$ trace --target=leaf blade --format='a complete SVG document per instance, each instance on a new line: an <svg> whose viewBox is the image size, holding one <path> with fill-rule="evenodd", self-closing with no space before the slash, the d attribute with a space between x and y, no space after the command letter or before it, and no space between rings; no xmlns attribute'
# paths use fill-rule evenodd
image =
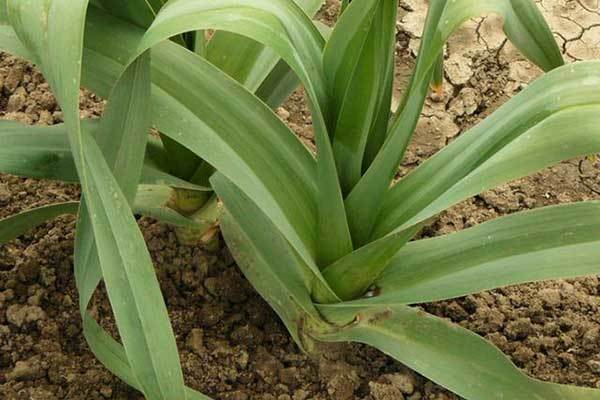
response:
<svg viewBox="0 0 600 400"><path fill-rule="evenodd" d="M5 243L16 238L27 231L38 226L47 221L56 217L67 214L76 214L79 207L79 202L67 202L63 203L53 204L24 211L13 216L0 220L0 243Z"/></svg>
<svg viewBox="0 0 600 400"><path fill-rule="evenodd" d="M34 6L28 1L8 1L9 18L19 37L31 51L53 90L63 111L76 167L79 174L102 269L110 299L116 314L117 323L136 377L146 396L152 399L181 398L185 397L183 381L177 350L164 303L160 296L147 296L148 292L160 292L149 255L126 198L94 139L87 131L81 129L79 117L79 91L82 61L84 28L88 5L87 1L50 0ZM149 57L139 58L140 65L149 66ZM149 95L136 100L142 104L147 101ZM149 89L149 80L138 87ZM136 193L131 188L126 188L126 192ZM136 71L139 64L135 64L131 70ZM140 341L138 335L146 335ZM143 305L139 300L145 297ZM143 160L143 153L138 159ZM126 176L128 171L121 171ZM159 365L160 369L152 368Z"/></svg>
<svg viewBox="0 0 600 400"><path fill-rule="evenodd" d="M328 320L351 324L320 336L320 339L330 341L352 341L364 343L375 347L398 360L428 378L468 400L488 399L493 400L503 400L508 398L518 400L559 400L600 399L600 390L561 385L539 381L528 377L516 367L510 361L502 352L478 335L459 326L410 307L394 305L348 310L343 305L319 306L320 310Z"/></svg>
<svg viewBox="0 0 600 400"><path fill-rule="evenodd" d="M380 237L395 229L402 229L401 225L407 226L432 216L442 207L446 208L457 201L488 187L484 181L474 182L478 178L489 178L492 186L533 172L560 160L593 151L598 146L594 113L594 109L600 102L597 92L600 81L600 64L592 61L562 67L543 76L485 120L417 168L390 191L382 208L382 214L387 218L379 218L372 237ZM528 154L523 160L523 165L511 163L515 154L522 154L518 146L531 152L543 148L544 152ZM488 175L493 167L498 176ZM582 130L575 129L581 121ZM499 165L505 166L503 171L498 170Z"/></svg>
<svg viewBox="0 0 600 400"><path fill-rule="evenodd" d="M352 3L344 13L336 25L328 42L323 55L324 71L327 77L334 106L336 120L333 135L333 148L343 192L348 194L361 177L364 158L369 136L373 136L373 130L382 127L377 125L377 117L383 103L392 100L380 95L387 92L385 85L389 82L388 78L393 72L393 67L389 69L391 62L395 40L395 23L397 15L397 1L386 1L372 0ZM389 117L389 103L385 108Z"/></svg>
<svg viewBox="0 0 600 400"><path fill-rule="evenodd" d="M597 260L600 255L600 204L596 201L541 208L537 210L524 212L497 219L455 234L410 243L397 254L389 267L376 282L381 294L380 298L372 298L373 302L381 302L410 304L452 298L508 285L552 279L576 277L600 273L600 264Z"/></svg>

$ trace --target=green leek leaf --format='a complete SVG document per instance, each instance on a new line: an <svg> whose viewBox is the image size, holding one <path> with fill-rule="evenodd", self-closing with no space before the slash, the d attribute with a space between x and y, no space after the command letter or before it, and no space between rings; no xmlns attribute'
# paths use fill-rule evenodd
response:
<svg viewBox="0 0 600 400"><path fill-rule="evenodd" d="M49 220L62 215L69 214L76 214L79 207L79 202L67 202L63 203L53 204L25 211L10 217L0 220L0 243L5 243L16 238L27 231L36 227Z"/></svg>

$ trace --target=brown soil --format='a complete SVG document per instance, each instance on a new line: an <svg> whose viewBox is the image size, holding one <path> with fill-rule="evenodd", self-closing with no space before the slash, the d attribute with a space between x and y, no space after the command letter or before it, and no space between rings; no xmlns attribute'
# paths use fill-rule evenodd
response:
<svg viewBox="0 0 600 400"><path fill-rule="evenodd" d="M453 399L457 398L374 349L360 345L339 345L319 360L310 359L298 350L276 316L247 283L225 248L217 255L177 244L171 228L144 218L139 222L153 257L177 337L187 384L218 399L242 400L247 399L371 399ZM0 399L141 399L140 395L117 380L96 361L83 340L72 271L74 219L65 217L49 222L0 248ZM529 374L545 380L600 388L600 283L597 277L523 285L424 306L428 311L453 320L491 340ZM409 155L399 172L402 176L503 103L539 74L504 41L496 18L469 21L448 46L445 98L428 102ZM502 215L551 204L600 199L600 165L592 160L572 160L470 199L440 216L424 233L430 236L453 232ZM11 56L0 55L0 116L29 123L48 124L60 122L62 117L39 72ZM600 24L600 13L592 11L596 0L544 0L540 2L569 59L598 58L596 26ZM0 218L38 205L79 198L77 187L0 175ZM401 87L411 69L424 13L422 0L404 1L399 20L397 85ZM299 91L277 112L311 146L310 117ZM94 300L92 310L104 325L115 331L107 299L102 292ZM103 102L84 91L81 104L83 116L100 116ZM332 0L320 15L330 22L337 13L337 4Z"/></svg>

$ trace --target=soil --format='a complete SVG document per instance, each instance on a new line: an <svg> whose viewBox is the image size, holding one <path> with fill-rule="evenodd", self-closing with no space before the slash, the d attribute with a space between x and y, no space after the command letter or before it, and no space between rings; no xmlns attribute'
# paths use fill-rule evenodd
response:
<svg viewBox="0 0 600 400"><path fill-rule="evenodd" d="M170 227L148 219L139 220L157 270L177 338L187 384L217 399L242 400L332 399L336 400L449 399L458 398L372 348L360 345L338 345L320 359L310 359L299 351L278 319L241 274L225 248L214 255L199 248L179 246ZM60 217L0 247L0 399L142 399L140 395L116 379L95 360L82 337L73 274L73 217ZM450 319L491 340L530 375L546 380L600 388L600 283L597 277L516 286L423 306L427 311ZM428 101L408 156L398 174L402 176L501 105L541 73L505 42L497 18L490 17L469 21L452 39L447 50L445 95ZM544 171L479 195L445 212L423 233L429 237L449 233L513 212L553 204L600 199L600 164L592 158L567 161ZM13 57L0 54L0 117L32 124L59 123L63 118L43 78L33 67ZM539 3L556 33L568 61L600 57L600 12L596 0L544 0ZM77 186L0 175L0 219L34 206L79 198ZM425 8L422 0L405 0L400 11L397 55L397 97L412 68ZM312 147L311 120L300 90L277 113ZM106 295L100 289L91 309L104 325L115 332ZM82 90L82 116L100 116L104 103L92 94ZM319 16L331 22L337 13L338 3L330 0Z"/></svg>

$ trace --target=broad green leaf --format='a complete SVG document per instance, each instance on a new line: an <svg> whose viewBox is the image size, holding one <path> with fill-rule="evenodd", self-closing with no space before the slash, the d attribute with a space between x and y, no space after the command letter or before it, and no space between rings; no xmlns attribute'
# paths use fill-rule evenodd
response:
<svg viewBox="0 0 600 400"><path fill-rule="evenodd" d="M167 0L130 0L126 1L118 0L98 0L102 4L102 8L111 14L134 24L142 28L147 29L152 23L156 15ZM188 150L176 142L168 138L161 135L164 147L168 149L167 156L171 167L170 172L179 177L185 179L189 178L198 164L202 161ZM194 32L176 37L173 39L179 44L193 50L196 44L196 36ZM198 43L203 43L199 39Z"/></svg>
<svg viewBox="0 0 600 400"><path fill-rule="evenodd" d="M90 3L99 6L113 15L124 19L142 28L146 28L151 25L156 15L167 1L168 0L130 0L126 1L114 0L97 0Z"/></svg>
<svg viewBox="0 0 600 400"><path fill-rule="evenodd" d="M225 204L225 212L221 222L221 228L229 247L245 275L278 313L296 340L301 343L299 330L302 322L308 318L318 321L320 318L312 302L311 293L322 300L330 302L339 300L330 290L324 281L317 279L310 269L301 259L277 229L259 208L241 191L218 172L211 180L216 191Z"/></svg>
<svg viewBox="0 0 600 400"><path fill-rule="evenodd" d="M477 126L473 128L423 164L395 186L389 193L384 204L372 237L381 237L387 233L422 221L463 199L504 182L529 174L561 160L598 151L598 125L594 123L600 101L600 62L586 62L565 66L549 73L540 78Z"/></svg>
<svg viewBox="0 0 600 400"><path fill-rule="evenodd" d="M77 249L76 268L83 269L83 278L99 278L90 268L99 264L132 371L147 398L152 399L168 399L174 396L183 396L183 379L173 333L152 264L143 239L127 204L135 194L137 182L135 178L141 161L140 157L131 157L117 147L103 146L107 158L114 170L119 172L116 182L101 186L93 180L92 190L84 192L85 203L78 227L78 244L94 238L100 263L92 261L85 265L79 257L86 254ZM114 119L107 117L114 129L122 129L131 124L136 127L136 135L129 130L125 131L119 143L123 144L135 142L135 136L146 137L144 118L149 118L150 79L149 56L143 56L127 71L108 100L114 105ZM105 176L112 177L111 172L95 142L88 137L86 148L92 165ZM101 214L108 206L96 211L90 199L96 192L104 203L111 201L115 210L126 210L121 215L108 212ZM125 105L133 100L134 108L146 107L145 111L128 113ZM78 288L98 285L78 279ZM150 300L148 293L155 293ZM140 154L144 147L137 149ZM76 271L77 278L82 275ZM123 185L123 193L119 185Z"/></svg>
<svg viewBox="0 0 600 400"><path fill-rule="evenodd" d="M66 129L64 125L59 125L50 127L44 126L31 126L11 121L1 121L0 126L0 139L2 143L0 150L0 171L20 176L44 179L54 179L66 182L77 182L78 178L68 140Z"/></svg>
<svg viewBox="0 0 600 400"><path fill-rule="evenodd" d="M210 41L207 47L207 54L206 58L213 64L243 85L252 92L257 90L277 63L279 58L276 52L267 48L262 44L247 37L234 33L226 31L218 31Z"/></svg>
<svg viewBox="0 0 600 400"><path fill-rule="evenodd" d="M298 77L285 61L280 59L276 66L272 70L256 91L255 94L272 108L279 107L300 84ZM315 24L323 36L328 39L331 33L331 28L324 24L314 20Z"/></svg>
<svg viewBox="0 0 600 400"><path fill-rule="evenodd" d="M67 202L44 206L25 211L10 217L0 220L0 244L5 243L16 238L27 231L38 226L47 221L56 217L66 214L76 214L79 207L79 202Z"/></svg>
<svg viewBox="0 0 600 400"><path fill-rule="evenodd" d="M323 68L327 81L328 89L331 94L331 99L337 115L343 106L344 101L353 80L358 80L361 76L355 76L355 72L361 59L370 61L363 64L375 64L378 58L374 56L369 57L368 51L375 52L372 43L375 39L373 33L378 29L372 29L372 26L377 25L377 21L374 22L381 0L365 0L355 2L339 20L335 26L330 38L327 43L323 55Z"/></svg>
<svg viewBox="0 0 600 400"><path fill-rule="evenodd" d="M3 145L0 149L0 172L41 179L50 179L74 183L79 181L72 154L69 147L67 130L64 124L49 126L31 126L11 121L0 121L0 141ZM181 188L206 191L211 189L187 182L167 173L160 159L165 151L157 141L150 141L142 172L141 183L152 185L162 185ZM82 121L82 129L88 131L95 136L98 129L98 122L93 120Z"/></svg>
<svg viewBox="0 0 600 400"><path fill-rule="evenodd" d="M81 32L84 24L87 7L87 1L83 0L69 4L64 0L46 0L41 4L33 0L6 0L8 19L19 39L28 50L33 61L42 69L60 104L67 110L64 115L66 123L74 131L79 131L78 99L79 87L79 73L83 38ZM72 21L72 24L64 24L65 20ZM77 144L74 136L71 144ZM57 55L61 55L63 59L59 59Z"/></svg>
<svg viewBox="0 0 600 400"><path fill-rule="evenodd" d="M144 37L140 46L141 50L149 48L171 36L184 32L202 29L217 29L245 36L255 41L269 46L293 68L310 91L314 93L317 104L325 110L324 114L327 115L328 98L321 70L320 62L324 41L318 30L304 11L293 2L282 0L219 0L208 2L189 0L174 0L165 5Z"/></svg>
<svg viewBox="0 0 600 400"><path fill-rule="evenodd" d="M319 265L326 265L351 251L352 247L343 201L328 133L328 127L331 123L328 96L322 73L321 56L324 41L319 31L300 7L293 2L282 0L222 0L211 2L199 2L191 0L176 0L168 3L157 16L153 24L143 37L139 52L147 49L172 36L187 31L205 29L219 29L247 36L270 47L280 55L298 75L308 93L312 112L317 148L317 175L318 235L320 244L317 248L316 260Z"/></svg>
<svg viewBox="0 0 600 400"><path fill-rule="evenodd" d="M396 171L399 163L420 115L428 89L431 75L426 62L429 51L433 47L438 25L444 10L445 1L434 1L430 5L421 42L421 48L425 51L420 51L417 59L417 63L405 95L403 104L400 109L401 116L397 120L378 154L359 182L355 186L345 202L351 232L355 245L359 247L367 243L374 225L374 221L380 211L382 200Z"/></svg>
<svg viewBox="0 0 600 400"><path fill-rule="evenodd" d="M380 152L346 201L351 231L354 239L360 244L367 242L372 233L375 221L381 210L381 200L387 191L412 136L425 99L437 59L450 35L467 19L486 13L497 13L504 18L504 30L507 36L523 53L544 70L549 70L563 64L562 56L551 32L532 0L469 0L439 1L430 3L430 11L427 19L415 70L407 91L385 142ZM516 3L520 4L515 8Z"/></svg>
<svg viewBox="0 0 600 400"><path fill-rule="evenodd" d="M107 289L122 339L135 375L145 395L151 399L168 399L185 397L183 379L174 337L162 296L148 296L148 293L160 293L160 289L143 239L126 199L93 137L81 128L79 118L79 93L83 46L83 34L88 1L47 0L41 5L33 1L9 0L7 4L11 23L21 40L31 51L51 86L63 111L76 167L79 175L86 207L83 216L89 216ZM138 66L149 73L149 58L142 57L130 70L138 72ZM143 103L149 99L149 77L146 84L148 95L137 100ZM127 175L127 171L120 171L120 175Z"/></svg>
<svg viewBox="0 0 600 400"><path fill-rule="evenodd" d="M523 177L564 160L600 152L600 132L597 119L600 112L600 104L587 106L573 107L557 112L511 142L487 160L436 200L415 217L415 220L422 220L462 200L509 181ZM600 87L600 79L597 86Z"/></svg>
<svg viewBox="0 0 600 400"><path fill-rule="evenodd" d="M261 83L260 87L256 90L255 94L268 105L272 108L275 108L282 104L288 97L300 84L300 82L295 73L288 65L285 61L281 60L277 64L266 79Z"/></svg>
<svg viewBox="0 0 600 400"><path fill-rule="evenodd" d="M278 87L274 83L278 74L273 75L276 69L283 69L284 62L281 67L280 57L276 52L247 37L225 31L217 31L209 43L207 57L210 62L239 82L252 92L256 92L260 87L265 86L266 81L272 82L270 87ZM293 0L310 16L314 15L325 0ZM272 93L263 88L264 99L271 97Z"/></svg>
<svg viewBox="0 0 600 400"><path fill-rule="evenodd" d="M160 9L163 4L163 0L129 0L125 1L119 0L99 0L105 10L116 16L124 19L142 28L147 28L152 22L156 14Z"/></svg>
<svg viewBox="0 0 600 400"><path fill-rule="evenodd" d="M380 127L376 123L380 108L385 101L382 94L387 92L385 85L389 82L389 76L394 70L388 70L395 49L395 24L398 6L397 1L368 0L351 4L336 25L323 55L324 70L334 106L336 122L333 134L333 147L343 193L349 193L361 176L367 140L373 130ZM384 107L389 117L389 103ZM382 128L387 128L387 122Z"/></svg>
<svg viewBox="0 0 600 400"><path fill-rule="evenodd" d="M556 41L551 39L553 34L545 19L538 9L538 5L534 1L510 0L510 4L495 4L494 7L502 7L505 9L496 11L508 20L505 24L505 31L507 35L515 44L524 55L545 71L548 71L564 64L562 53ZM494 13L494 9L489 8L493 5L481 4L471 1L470 6L474 8L468 12L471 16L477 7L482 7L480 13L490 10Z"/></svg>
<svg viewBox="0 0 600 400"><path fill-rule="evenodd" d="M380 275L389 266L390 261L405 244L420 230L421 226L417 226L385 237L363 246L333 263L323 270L323 275L335 293L343 300L347 301L355 299L364 295Z"/></svg>
<svg viewBox="0 0 600 400"><path fill-rule="evenodd" d="M384 273L376 282L380 295L369 300L369 303L408 304L434 301L456 297L504 286L542 280L600 274L600 202L585 202L549 207L511 215L456 233L436 238L411 242L398 253Z"/></svg>
<svg viewBox="0 0 600 400"><path fill-rule="evenodd" d="M417 372L468 400L533 400L593 400L600 399L600 390L554 384L532 379L519 370L502 352L481 337L470 331L420 310L400 305L386 305L358 309L346 308L343 303L338 305L318 306L319 310L327 320L340 326L328 333L317 335L317 339L329 341L352 341L368 344L395 358Z"/></svg>
<svg viewBox="0 0 600 400"><path fill-rule="evenodd" d="M76 214L79 207L79 202L67 202L45 206L23 212L0 221L0 243L4 243L17 237L29 229L31 229L52 218L65 214ZM133 208L136 213L163 221L176 226L192 227L197 227L197 222L189 219L164 206L168 199L170 194L170 190L162 186L141 185L138 191Z"/></svg>
<svg viewBox="0 0 600 400"><path fill-rule="evenodd" d="M196 49L196 53L206 58L213 64L252 91L272 108L279 106L299 84L297 76L289 67L274 51L246 37L225 31L217 31L208 42L202 32L203 43L202 52ZM191 166L199 163L199 158L191 155L177 143L163 136L166 145L170 147L169 155L172 163L179 166L176 172L182 172L184 176ZM323 0L301 0L296 2L310 15L316 12ZM202 31L195 31L196 43L200 35ZM206 163L200 162L202 168Z"/></svg>
<svg viewBox="0 0 600 400"><path fill-rule="evenodd" d="M198 165L202 163L202 159L194 154L194 153L167 135L161 133L160 137L163 147L165 148L169 167L169 172L176 176L189 181L198 167Z"/></svg>
<svg viewBox="0 0 600 400"><path fill-rule="evenodd" d="M100 361L117 376L129 385L134 388L141 391L141 387L132 374L131 368L128 363L126 354L122 346L111 337L93 318L89 317L84 320L84 331L91 349ZM185 386L185 400L210 400L210 397Z"/></svg>
<svg viewBox="0 0 600 400"><path fill-rule="evenodd" d="M362 166L362 174L366 171L377 155L387 136L390 120L392 113L395 72L395 65L396 61L394 56L388 58L388 68L381 74L385 78L382 84L382 88L380 94L380 102L378 106L378 110L374 124L369 134ZM391 54L395 54L395 50ZM395 44L395 40L392 42Z"/></svg>
<svg viewBox="0 0 600 400"><path fill-rule="evenodd" d="M127 201L130 205L136 195L140 174L139 170L143 164L141 158L148 139L147 131L149 127L149 103L147 99L150 95L150 83L145 81L150 79L149 58L146 54L142 59L131 68L117 83L112 91L102 120L97 127L96 141L112 171L127 172L118 174L117 180ZM93 227L84 194L82 198L83 204L79 219L76 241L75 274L77 285L80 292L80 305L82 317L86 326L85 319L90 317L85 310L103 275L97 248L93 234Z"/></svg>
<svg viewBox="0 0 600 400"><path fill-rule="evenodd" d="M51 219L64 214L77 214L80 202L76 201L49 205L26 211L16 215L0 220L0 243L4 243L17 237L26 231L35 227ZM179 214L164 206L170 192L169 189L161 186L155 186L141 185L137 194L134 206L134 211L145 216L151 217L176 226L196 227L197 223Z"/></svg>
<svg viewBox="0 0 600 400"><path fill-rule="evenodd" d="M7 4L7 0L0 0L0 23L4 23L8 22Z"/></svg>
<svg viewBox="0 0 600 400"><path fill-rule="evenodd" d="M83 331L89 346L100 362L114 374L133 388L142 391L143 387L138 382L133 373L123 346L119 343L99 325L87 310L88 305L101 278L99 262L96 250L92 247L94 243L90 240L82 240L80 235L76 239L77 256L88 268L76 269L80 299L80 310L83 320ZM193 400L210 400L210 398L192 389L185 387L186 399ZM91 270L95 274L89 274Z"/></svg>
<svg viewBox="0 0 600 400"><path fill-rule="evenodd" d="M150 126L151 105L149 99L151 95L151 82L150 57L149 53L141 56L138 61L127 69L112 91L98 128L98 133L95 138L98 145L104 155L106 162L114 172L117 180L129 204L135 196L143 167Z"/></svg>

